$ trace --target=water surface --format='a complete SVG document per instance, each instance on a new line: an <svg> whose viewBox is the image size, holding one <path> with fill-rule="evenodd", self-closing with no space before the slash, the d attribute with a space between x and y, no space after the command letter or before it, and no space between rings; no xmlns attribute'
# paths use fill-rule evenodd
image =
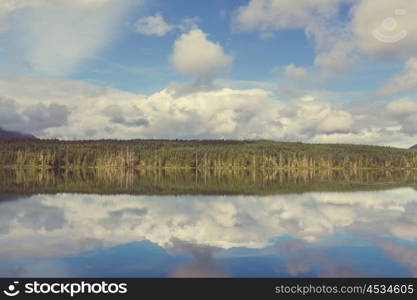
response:
<svg viewBox="0 0 417 300"><path fill-rule="evenodd" d="M0 277L30 276L99 277L105 276L124 277L315 277L341 276L358 277L408 277L417 275L417 191L412 173L407 178L376 174L359 177L333 174L324 177L299 175L296 180L287 174L283 178L276 174L271 177L250 174L237 180L225 175L195 179L198 174L184 176L177 173L176 181L169 177L132 174L130 180L122 176L98 180L96 174L77 181L56 175L36 173L31 178L26 172L22 178L8 172L8 185L4 184L0 194ZM107 185L105 179L109 184L100 192L98 187ZM115 193L109 194L111 186Z"/></svg>

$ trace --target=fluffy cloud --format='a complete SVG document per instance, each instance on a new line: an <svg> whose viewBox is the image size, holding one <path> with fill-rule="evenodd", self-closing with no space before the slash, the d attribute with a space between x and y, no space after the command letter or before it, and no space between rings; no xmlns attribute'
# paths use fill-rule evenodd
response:
<svg viewBox="0 0 417 300"><path fill-rule="evenodd" d="M345 46L340 42L345 40L346 33L344 28L333 21L338 16L340 5L343 3L351 2L351 0L304 0L300 1L282 0L251 0L247 6L242 6L236 11L232 26L235 32L250 31L257 31L263 34L271 34L277 31L291 29L301 29L305 30L306 34L314 39L317 52L316 64L331 69L339 69L351 64L355 58L345 51Z"/></svg>
<svg viewBox="0 0 417 300"><path fill-rule="evenodd" d="M413 101L408 98L404 98L390 102L387 106L388 113L391 116L401 124L401 130L407 134L413 135L417 133L417 117L416 119L417 111L417 102Z"/></svg>
<svg viewBox="0 0 417 300"><path fill-rule="evenodd" d="M398 0L394 1L388 0L375 1L371 0L362 0L357 2L352 11L352 20L350 25L350 29L354 36L355 45L361 51L369 55L378 56L394 55L395 56L411 56L415 54L417 50L417 29L415 25L415 16L417 13L417 7L413 1L403 0Z"/></svg>
<svg viewBox="0 0 417 300"><path fill-rule="evenodd" d="M313 142L357 143L388 145L407 147L416 144L417 136L415 115L417 110L417 102L408 98L386 102L364 101L348 103L334 103L309 96L281 102L273 93L261 88L247 89L215 88L208 90L201 90L179 95L174 86L147 96L111 89L105 89L78 81L35 79L5 81L0 81L0 87L3 92L0 127L34 133L41 137L55 137L67 139L98 138L195 138L266 139Z"/></svg>
<svg viewBox="0 0 417 300"><path fill-rule="evenodd" d="M330 130L328 118L335 110L330 104L308 98L294 101L286 104L272 99L270 93L262 89L242 90L224 89L196 92L177 97L175 90L166 89L149 96L144 96L113 90L103 91L95 96L84 97L73 93L61 98L58 103L52 95L43 102L64 105L71 102L71 114L68 121L69 126L54 127L45 131L45 136L59 136L68 138L81 137L107 137L111 132L111 136L122 138L142 137L185 138L273 138L277 139L308 138L314 136L316 130L326 132ZM26 98L22 97L19 102L19 106L15 111L24 112L28 110ZM87 130L90 135L93 128L95 136L87 135ZM340 128L340 124L335 124L336 128Z"/></svg>
<svg viewBox="0 0 417 300"><path fill-rule="evenodd" d="M4 24L6 32L3 34L11 33L10 43L6 46L5 50L11 61L18 62L11 68L23 63L36 73L51 75L64 75L73 72L77 66L98 53L107 46L116 36L121 22L128 12L130 7L141 0L123 0L119 1L111 0L70 1L64 0L57 1L47 0L27 1L3 1L0 7L1 19L0 23ZM7 26L9 24L14 26Z"/></svg>
<svg viewBox="0 0 417 300"><path fill-rule="evenodd" d="M323 0L302 0L298 1L282 0L251 0L248 5L240 7L236 12L233 22L234 31L256 31L262 34L275 32L288 29L303 29L308 37L314 40L316 51L315 64L325 70L338 71L350 66L358 61L363 55L379 58L393 57L410 58L417 50L417 30L414 17L417 13L417 8L413 1L403 0L394 1L388 0L375 1L371 0L339 0L335 1ZM348 18L344 21L340 21L339 12L342 4L351 4L351 10Z"/></svg>
<svg viewBox="0 0 417 300"><path fill-rule="evenodd" d="M199 29L193 29L187 33L182 34L175 42L171 61L175 68L182 73L193 75L200 79L210 79L219 75L226 71L234 59L230 56L225 54L221 45L208 40L206 33Z"/></svg>
<svg viewBox="0 0 417 300"><path fill-rule="evenodd" d="M396 100L389 103L387 106L388 111L392 114L401 118L402 118L411 114L417 114L417 102L413 101L408 98L404 98L402 99Z"/></svg>
<svg viewBox="0 0 417 300"><path fill-rule="evenodd" d="M354 121L353 117L350 113L343 111L334 111L326 117L323 120L317 128L319 133L325 133L329 134L333 133L342 132L347 133L345 132L350 132L353 126Z"/></svg>
<svg viewBox="0 0 417 300"><path fill-rule="evenodd" d="M378 59L381 58L385 59L393 57L408 58L416 52L416 41L415 37L416 29L414 25L413 15L416 13L416 7L412 2L405 0L394 1L384 0L376 2L371 0L361 0L354 3L350 12L350 19L344 24L339 25L339 30L325 30L323 42L332 42L327 50L319 51L315 61L316 65L320 66L327 69L340 70L346 68L359 60L359 56L365 56ZM330 25L333 27L338 25Z"/></svg>
<svg viewBox="0 0 417 300"><path fill-rule="evenodd" d="M163 17L160 13L158 13L153 16L144 17L138 20L138 21L135 25L136 32L146 35L151 35L162 36L166 34L174 29L174 26L171 25L166 23Z"/></svg>
<svg viewBox="0 0 417 300"><path fill-rule="evenodd" d="M233 25L234 30L239 31L255 30L265 32L272 32L283 29L313 28L316 24L317 18L329 19L337 14L340 3L347 2L342 0L304 0L300 1L282 0L251 0L247 6L243 6L238 9L236 13Z"/></svg>
<svg viewBox="0 0 417 300"><path fill-rule="evenodd" d="M187 32L193 29L197 29L197 23L201 20L197 17L184 18L179 24L168 24L160 13L157 13L153 16L149 16L143 17L138 20L135 25L135 31L141 34L148 35L163 36L170 32L175 31Z"/></svg>
<svg viewBox="0 0 417 300"><path fill-rule="evenodd" d="M70 0L72 1L64 0L3 0L0 6L0 11L9 11L17 9L23 7L31 6L50 5L55 5L59 6L63 5L76 6L86 7L100 5L105 4L114 0Z"/></svg>
<svg viewBox="0 0 417 300"><path fill-rule="evenodd" d="M319 54L316 60L317 64L325 67L330 58L332 65L342 67L347 62L354 62L358 59L358 55L384 60L392 58L409 59L414 56L417 50L417 29L415 25L414 17L417 13L417 7L412 1L404 0L393 1L389 0L374 1L372 0L362 0L354 2L351 10L349 21L344 24L342 33L329 31L328 36L332 36L333 43L326 58L326 53ZM395 88L389 86L381 93L396 93ZM411 87L401 84L402 88L397 90L398 92ZM406 65L409 66L410 62Z"/></svg>
<svg viewBox="0 0 417 300"><path fill-rule="evenodd" d="M7 129L26 132L29 131L36 135L43 135L45 134L44 130L55 127L59 127L67 124L69 113L67 106L54 103L50 104L45 104L41 103L30 105L24 108L17 105L15 101L10 99L0 99L0 122L1 126Z"/></svg>

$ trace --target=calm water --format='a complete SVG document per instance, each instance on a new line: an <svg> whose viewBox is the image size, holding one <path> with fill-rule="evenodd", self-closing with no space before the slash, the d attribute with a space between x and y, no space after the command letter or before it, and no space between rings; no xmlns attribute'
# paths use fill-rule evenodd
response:
<svg viewBox="0 0 417 300"><path fill-rule="evenodd" d="M258 179L249 173L247 184L220 176L217 190L212 177L206 178L205 184L196 182L195 173L189 181L180 176L173 181L165 177L141 177L134 173L130 179L118 177L113 186L114 195L110 195L97 178L88 176L78 182L50 175L34 174L22 178L9 172L4 180L0 195L0 276L14 276L127 277L209 277L283 277L367 276L402 277L417 276L417 191L412 176L402 181L391 176L345 177L345 181L336 179L335 175L321 179L295 180L291 175L280 181L278 177ZM138 187L139 181L146 186L146 192Z"/></svg>

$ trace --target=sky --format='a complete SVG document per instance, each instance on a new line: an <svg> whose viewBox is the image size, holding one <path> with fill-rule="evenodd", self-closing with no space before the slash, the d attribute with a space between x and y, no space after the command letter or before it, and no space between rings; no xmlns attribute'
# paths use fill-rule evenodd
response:
<svg viewBox="0 0 417 300"><path fill-rule="evenodd" d="M417 27L415 23L417 3L407 0L238 0L233 1L169 0L1 0L0 5L0 128L31 133L41 138L78 139L133 139L137 138L198 139L266 139L315 143L346 143L384 145L407 148L417 143Z"/></svg>

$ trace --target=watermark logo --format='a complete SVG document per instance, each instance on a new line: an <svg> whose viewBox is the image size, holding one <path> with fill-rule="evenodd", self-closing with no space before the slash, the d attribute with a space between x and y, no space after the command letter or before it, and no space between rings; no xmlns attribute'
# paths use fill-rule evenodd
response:
<svg viewBox="0 0 417 300"><path fill-rule="evenodd" d="M2 291L7 296L14 297L20 294L30 294L34 295L41 294L58 294L67 295L71 298L79 294L126 294L128 291L127 283L110 283L105 281L97 282L87 282L83 281L79 282L41 282L36 280L22 283L18 289L19 281L15 281Z"/></svg>
<svg viewBox="0 0 417 300"><path fill-rule="evenodd" d="M9 285L7 289L3 291L6 296L12 297L17 296L20 292L16 287L19 283L19 281L14 281L14 283Z"/></svg>
<svg viewBox="0 0 417 300"><path fill-rule="evenodd" d="M401 30L400 32L394 33L397 29L398 25L398 23L396 19L392 17L387 17L389 18L384 19L382 23L382 29L383 29L385 33L381 33L378 29L374 29L372 32L373 36L378 40L385 43L396 43L402 40L407 37L409 31L405 30ZM403 9L396 9L395 11L395 15L398 16L403 16L407 14L407 11Z"/></svg>

